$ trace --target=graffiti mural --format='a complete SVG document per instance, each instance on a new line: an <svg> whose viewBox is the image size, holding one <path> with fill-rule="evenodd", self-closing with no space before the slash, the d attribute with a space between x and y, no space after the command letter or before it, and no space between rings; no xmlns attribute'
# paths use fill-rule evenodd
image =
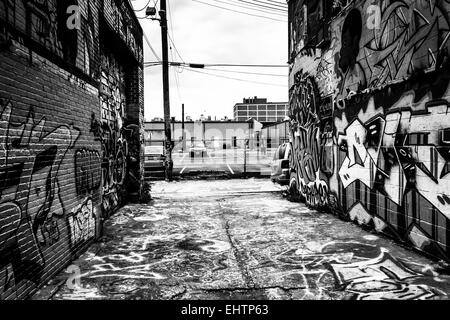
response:
<svg viewBox="0 0 450 320"><path fill-rule="evenodd" d="M80 196L86 195L98 189L101 185L101 163L100 156L98 152L94 150L80 149L75 154L75 164L76 184L77 194Z"/></svg>
<svg viewBox="0 0 450 320"><path fill-rule="evenodd" d="M439 230L438 221L445 221L450 218L449 177L448 163L449 159L449 149L445 137L447 133L450 117L448 113L449 107L446 101L424 101L416 106L417 112L410 109L390 112L375 106L375 100L372 96L367 103L367 107L362 109L350 124L344 113L335 119L338 146L343 159L338 172L345 197L345 205L349 210L349 215L352 220L364 221L364 225L371 222L378 231L389 229L389 234L394 232L389 226L393 221L396 227L406 230L407 239L417 246L443 258L448 239L444 230ZM414 93L411 92L397 102L392 109L398 110L397 105L410 105L414 99ZM439 247L425 239L445 240ZM379 206L379 201L384 201L383 205ZM358 202L358 210L353 207ZM391 209L396 213L394 218Z"/></svg>
<svg viewBox="0 0 450 320"><path fill-rule="evenodd" d="M111 54L103 51L102 60L102 81L101 98L102 112L100 120L96 119L94 114L92 114L91 127L91 131L102 146L102 163L101 167L102 173L102 178L103 212L110 213L118 207L122 202L127 172L128 143L124 134L125 130L124 124L126 99L125 96L125 72L122 66L114 58Z"/></svg>
<svg viewBox="0 0 450 320"><path fill-rule="evenodd" d="M291 126L294 151L292 169L297 175L300 193L309 205L316 207L319 202L358 224L369 226L442 259L449 260L450 246L450 163L450 61L449 57L450 41L450 2L446 0L419 1L381 0L376 1L356 0L339 7L328 21L329 27L330 45L300 50L292 61L290 83ZM331 117L322 116L326 99L332 99ZM306 75L301 69L312 62L312 66ZM311 192L312 180L317 190ZM314 194L313 200L307 195ZM317 188L319 182L323 190Z"/></svg>
<svg viewBox="0 0 450 320"><path fill-rule="evenodd" d="M447 16L448 2L436 0L430 1L425 0L413 1L380 0L376 11L371 11L369 7L376 5L372 2L360 2L346 17L341 33L341 49L336 54L337 63L336 68L341 76L338 99L340 99L338 105L342 106L343 100L349 95L368 88L375 88L401 80L411 76L418 72L430 69L438 70L444 68L448 65L449 51L450 21ZM371 24L372 19L377 22L375 26ZM363 24L367 21L367 25Z"/></svg>
<svg viewBox="0 0 450 320"><path fill-rule="evenodd" d="M305 198L307 203L315 207L320 207L326 205L328 193L327 173L331 173L325 158L323 157L325 144L331 132L331 126L327 126L321 130L321 121L323 113L322 105L316 83L313 78L304 74L300 71L295 77L295 85L290 94L291 98L290 107L291 126L293 141L292 163L299 190L301 196Z"/></svg>
<svg viewBox="0 0 450 320"><path fill-rule="evenodd" d="M143 107L142 82L139 77L142 66L142 31L130 4L116 1L121 10L121 22L133 21L133 25L121 31L99 27L110 18L103 1L69 0L0 0L0 62L1 66L0 129L0 299L25 299L85 248L82 246L100 234L103 221L101 214L102 199L110 214L122 203L120 189L127 189L124 184L129 153L127 139L134 135L134 128L128 128L130 123L138 123ZM100 135L94 137L90 130L90 116L93 111L100 120ZM112 40L115 51L108 54L108 63L102 64L101 47ZM117 68L117 60L125 61L125 67ZM133 105L133 109L126 107L127 102ZM105 112L99 113L102 107Z"/></svg>
<svg viewBox="0 0 450 320"><path fill-rule="evenodd" d="M331 263L330 267L338 282L346 291L353 294L353 299L362 300L427 300L446 295L442 291L424 284L414 284L413 281L418 278L421 274L409 268L396 259L382 247L381 253L377 258L350 263Z"/></svg>
<svg viewBox="0 0 450 320"><path fill-rule="evenodd" d="M61 200L59 173L60 167L69 149L73 147L79 136L79 130L72 126L63 125L53 129L48 128L46 118L36 119L32 108L23 122L13 122L13 104L8 101L0 101L0 271L9 275L0 281L8 281L8 287L15 287L23 281L38 283L45 266L44 250L53 246L60 239L60 221L66 212Z"/></svg>
<svg viewBox="0 0 450 320"><path fill-rule="evenodd" d="M6 21L12 26L37 43L51 54L64 59L65 62L78 67L88 75L98 77L98 74L94 74L96 65L96 59L93 59L97 53L98 44L95 35L95 29L94 16L97 10L96 5L89 1L67 0L0 0L0 18ZM67 22L74 15L69 8L73 6L80 7L79 26L72 28L68 28Z"/></svg>
<svg viewBox="0 0 450 320"><path fill-rule="evenodd" d="M84 243L94 238L95 237L96 223L97 216L93 204L92 199L88 198L78 207L73 210L67 217L70 234L72 248L82 243Z"/></svg>
<svg viewBox="0 0 450 320"><path fill-rule="evenodd" d="M450 26L446 11L448 11L448 3L439 0L427 1L423 0L415 1L399 1L385 0L380 2L381 15L379 27L373 29L371 37L369 36L361 51L361 63L367 74L367 82L369 86L378 86L393 80L402 79L418 70L424 70L430 68L441 68L448 57ZM393 29L397 32L388 32Z"/></svg>
<svg viewBox="0 0 450 320"><path fill-rule="evenodd" d="M375 243L354 241L335 241L323 244L310 242L307 247L298 248L294 247L272 257L263 256L259 257L266 267L276 264L281 269L290 271L289 279L295 278L305 288L303 294L297 298L308 299L312 297L326 298L329 291L338 288L346 293L345 298L360 300L421 300L434 299L438 297L446 297L442 284L442 279L430 277L430 272L425 265L408 265L406 261L400 260L391 255L386 248L382 247Z"/></svg>

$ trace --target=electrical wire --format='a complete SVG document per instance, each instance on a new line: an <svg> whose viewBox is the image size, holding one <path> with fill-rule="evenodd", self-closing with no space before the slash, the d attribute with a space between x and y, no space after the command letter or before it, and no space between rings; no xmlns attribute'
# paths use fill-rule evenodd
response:
<svg viewBox="0 0 450 320"><path fill-rule="evenodd" d="M198 66L202 66L200 68L211 67L247 67L268 68L286 68L288 67L287 63L286 65L260 64L223 64L225 63L217 64L219 63L213 64L212 63L208 64L188 63L175 62L171 61L173 62L169 62L169 65L174 66L179 66L191 68L199 68ZM162 63L161 61L157 62L153 61L150 62L144 62L145 67L146 66L151 65L157 65Z"/></svg>
<svg viewBox="0 0 450 320"><path fill-rule="evenodd" d="M185 63L185 62L181 56L174 42L174 41L170 35L168 33L168 37L170 42L173 46L176 53L182 62Z"/></svg>
<svg viewBox="0 0 450 320"><path fill-rule="evenodd" d="M143 36L146 43L153 54L160 64L161 60L162 61L161 59L156 52L156 51L151 44L146 34L144 28L143 31ZM149 0L146 5L143 9L133 10L136 12L142 11L147 8L151 1L152 0ZM147 17L136 17L139 19L147 19ZM155 7L156 5L155 0L152 1L155 3Z"/></svg>
<svg viewBox="0 0 450 320"><path fill-rule="evenodd" d="M167 0L169 17L170 28L170 32L172 35L170 38L170 34L168 34L169 38L173 45L180 59L184 62L183 58L182 58L177 49L175 43L175 38L174 31L172 14L171 5L169 0Z"/></svg>
<svg viewBox="0 0 450 320"><path fill-rule="evenodd" d="M269 2L281 5L282 6L286 6L287 8L288 4L285 2L281 2L272 0L266 0L266 2Z"/></svg>
<svg viewBox="0 0 450 320"><path fill-rule="evenodd" d="M286 17L287 12L284 14L278 12L268 11L268 9L263 9L252 7L249 5L242 4L236 1L230 0L226 1L218 0L210 0L216 2L225 4L230 6L242 8L259 12L269 14L281 16ZM234 3L238 3L239 4L234 4Z"/></svg>
<svg viewBox="0 0 450 320"><path fill-rule="evenodd" d="M284 68L289 66L287 65L278 65L260 64L205 64L205 67L249 67L268 68Z"/></svg>
<svg viewBox="0 0 450 320"><path fill-rule="evenodd" d="M175 44L175 39L173 23L172 12L171 7L170 0L167 0L169 17L170 23L170 33L168 33L168 37L172 45L171 48L171 50L172 60L174 57L172 50L172 46L174 47L175 52L184 64L184 60L178 50ZM179 73L178 71L173 74L175 79L175 83L176 83L178 97L180 101L183 101L180 88L180 84ZM171 38L170 34L171 32L172 36Z"/></svg>
<svg viewBox="0 0 450 320"><path fill-rule="evenodd" d="M146 9L149 5L151 1L152 0L148 0L147 4L141 9L134 9L135 12L140 12Z"/></svg>
<svg viewBox="0 0 450 320"><path fill-rule="evenodd" d="M239 11L215 5L201 1L197 0L193 0L191 1L195 2L210 6L225 10L233 12L239 13L250 16L268 19L269 20L277 21L287 23L287 20L285 20L277 19L265 16L253 14L246 12Z"/></svg>
<svg viewBox="0 0 450 320"><path fill-rule="evenodd" d="M174 72L173 75L176 84L178 97L180 101L182 101L180 92L179 79L177 78L178 74L177 72ZM172 46L169 47L170 51L170 55L173 60L174 55Z"/></svg>
<svg viewBox="0 0 450 320"><path fill-rule="evenodd" d="M162 62L161 58L160 58L151 44L144 30L143 31L143 36L145 40L145 41L153 54L160 64Z"/></svg>
<svg viewBox="0 0 450 320"><path fill-rule="evenodd" d="M224 70L212 68L204 68L204 70L217 71L217 72L234 73L240 74L257 75L265 76L282 77L288 77L288 75L277 74L263 73L248 72L240 71Z"/></svg>
<svg viewBox="0 0 450 320"><path fill-rule="evenodd" d="M230 77L219 75L213 74L206 72L202 72L197 70L189 69L185 69L188 71L203 74L215 77L227 79L236 81L243 82L258 84L265 85L281 87L287 88L287 84L285 85L271 83L255 81L248 80Z"/></svg>
<svg viewBox="0 0 450 320"><path fill-rule="evenodd" d="M285 11L287 11L287 9L288 8L275 5L261 1L257 0L253 0L249 1L245 0L238 0L241 2L250 4L256 6L264 8L268 8L276 10Z"/></svg>

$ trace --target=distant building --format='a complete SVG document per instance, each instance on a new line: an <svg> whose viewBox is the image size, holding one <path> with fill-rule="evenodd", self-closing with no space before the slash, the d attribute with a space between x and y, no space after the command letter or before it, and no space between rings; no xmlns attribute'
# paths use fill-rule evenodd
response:
<svg viewBox="0 0 450 320"><path fill-rule="evenodd" d="M262 98L254 97L255 98L243 99L243 103L237 103L234 107L234 121L245 121L252 118L262 123L272 123L284 121L286 116L288 115L288 102L268 102L266 98Z"/></svg>
<svg viewBox="0 0 450 320"><path fill-rule="evenodd" d="M209 148L220 149L243 148L246 140L249 140L249 149L260 147L262 124L255 120L243 121L206 121L185 121L185 145L188 149L192 144L199 142L205 143ZM144 136L146 145L163 145L165 140L164 122L160 121L154 122L145 122L145 132ZM181 121L175 121L171 123L172 140L176 150L186 149L183 145L183 133Z"/></svg>
<svg viewBox="0 0 450 320"><path fill-rule="evenodd" d="M262 139L266 142L266 146L268 149L275 148L282 144L290 141L289 121L285 119L285 121L272 124L267 124L262 128L261 135Z"/></svg>

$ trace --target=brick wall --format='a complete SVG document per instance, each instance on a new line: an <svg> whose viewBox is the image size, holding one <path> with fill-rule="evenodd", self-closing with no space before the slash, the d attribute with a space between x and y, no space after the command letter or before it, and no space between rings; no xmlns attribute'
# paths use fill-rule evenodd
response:
<svg viewBox="0 0 450 320"><path fill-rule="evenodd" d="M348 2L343 6L330 7L332 2L322 2L322 6L309 6L306 1L290 1L290 53L292 69L290 75L290 111L294 150L292 162L292 189L312 207L331 209L342 217L384 233L440 259L450 260L450 123L449 50L450 4L446 1L371 1L357 0ZM305 9L309 18L307 25L316 24L327 26L322 37L311 37L304 30L303 15Z"/></svg>
<svg viewBox="0 0 450 320"><path fill-rule="evenodd" d="M113 52L105 50L105 31L100 27L103 15L102 1L44 1L0 0L0 254L0 299L22 299L27 297L84 251L93 240L101 235L103 221L128 199L127 189L140 193L140 122L143 110L143 82L139 75L142 65L142 43L139 39L140 28L134 28L137 47L131 48L125 40L115 44L121 49ZM65 30L66 13L63 20L58 15L65 11L61 6L79 5L81 28L74 30ZM124 66L105 75L102 66L108 55L119 66L122 61L130 61L135 80L124 71ZM124 111L112 115L103 111L119 107Z"/></svg>

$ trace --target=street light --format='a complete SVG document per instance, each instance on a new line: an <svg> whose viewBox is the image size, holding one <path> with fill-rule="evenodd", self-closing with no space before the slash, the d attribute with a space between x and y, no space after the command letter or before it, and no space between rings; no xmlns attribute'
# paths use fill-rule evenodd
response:
<svg viewBox="0 0 450 320"><path fill-rule="evenodd" d="M155 16L156 14L156 8L154 7L147 7L146 11L146 15L147 17L150 16Z"/></svg>
<svg viewBox="0 0 450 320"><path fill-rule="evenodd" d="M160 21L162 41L162 46L163 86L164 113L165 133L165 148L166 164L165 177L167 181L172 181L173 162L172 157L172 151L173 147L172 142L170 108L169 78L168 44L167 26L166 5L166 0L160 0L160 9L159 14L160 18L149 18L152 20L156 20ZM146 16L151 17L156 16L156 7L147 7L146 12Z"/></svg>

